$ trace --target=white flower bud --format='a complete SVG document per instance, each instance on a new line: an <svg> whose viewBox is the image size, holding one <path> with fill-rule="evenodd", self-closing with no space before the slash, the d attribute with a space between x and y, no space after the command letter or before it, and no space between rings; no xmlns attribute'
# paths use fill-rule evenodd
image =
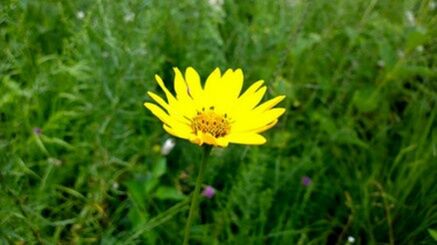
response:
<svg viewBox="0 0 437 245"><path fill-rule="evenodd" d="M407 20L410 25L415 25L415 23L416 23L414 14L410 11L406 11L405 14L405 16Z"/></svg>
<svg viewBox="0 0 437 245"><path fill-rule="evenodd" d="M124 17L124 20L126 23L131 22L135 19L135 13L131 12L127 12Z"/></svg>
<svg viewBox="0 0 437 245"><path fill-rule="evenodd" d="M77 11L76 17L81 20L82 19L85 17L85 13L83 11L79 11L78 13Z"/></svg>
<svg viewBox="0 0 437 245"><path fill-rule="evenodd" d="M168 138L163 144L161 148L161 154L163 155L167 155L171 152L174 147L176 143L174 139L172 138Z"/></svg>

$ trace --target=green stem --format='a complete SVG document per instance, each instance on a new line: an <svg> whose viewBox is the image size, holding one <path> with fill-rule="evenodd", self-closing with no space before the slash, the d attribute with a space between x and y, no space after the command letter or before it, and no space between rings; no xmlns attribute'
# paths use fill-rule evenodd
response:
<svg viewBox="0 0 437 245"><path fill-rule="evenodd" d="M199 194L201 185L202 185L204 175L209 155L212 149L212 146L208 145L207 145L203 148L204 150L200 166L199 173L197 178L194 192L192 196L189 214L185 229L183 245L188 245L190 232L192 224L196 211L197 211Z"/></svg>

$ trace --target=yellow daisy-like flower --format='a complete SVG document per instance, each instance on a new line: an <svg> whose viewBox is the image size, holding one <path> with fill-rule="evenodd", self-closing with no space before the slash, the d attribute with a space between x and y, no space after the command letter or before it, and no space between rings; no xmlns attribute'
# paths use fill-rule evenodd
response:
<svg viewBox="0 0 437 245"><path fill-rule="evenodd" d="M158 84L165 93L167 101L149 90L148 94L157 104L147 102L143 105L164 123L163 128L170 134L188 140L198 145L207 144L216 146L225 147L230 143L258 145L263 144L267 141L260 133L269 129L278 122L278 117L285 112L285 108L272 108L285 98L285 96L278 96L259 105L267 89L262 80L256 82L249 87L244 93L240 95L243 85L243 73L241 69L228 69L222 76L218 67L211 73L202 87L199 75L193 68L188 67L184 77L179 69L175 68L175 77L174 84L175 96L168 90L159 76L155 76Z"/></svg>

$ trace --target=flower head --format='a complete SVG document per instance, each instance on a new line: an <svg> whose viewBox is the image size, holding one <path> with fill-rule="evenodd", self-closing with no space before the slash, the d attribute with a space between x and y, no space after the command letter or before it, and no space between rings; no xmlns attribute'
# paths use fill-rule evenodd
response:
<svg viewBox="0 0 437 245"><path fill-rule="evenodd" d="M42 129L38 127L37 127L33 128L33 130L34 134L39 136L40 135L42 134Z"/></svg>
<svg viewBox="0 0 437 245"><path fill-rule="evenodd" d="M215 195L216 191L213 187L208 185L209 186L206 186L202 192L202 196L206 197L206 198L210 199Z"/></svg>
<svg viewBox="0 0 437 245"><path fill-rule="evenodd" d="M229 69L222 75L218 67L211 73L202 87L199 75L193 68L188 67L184 77L179 69L175 68L174 88L176 97L168 90L159 76L155 76L158 84L166 95L166 100L149 91L149 95L157 104L147 102L143 105L164 123L163 128L171 135L188 140L199 145L206 144L225 147L230 143L260 145L267 141L260 133L265 131L274 126L278 121L278 117L285 112L285 108L273 108L286 97L278 96L259 105L267 89L263 81L258 81L252 84L245 92L240 95L243 85L243 73L241 69Z"/></svg>
<svg viewBox="0 0 437 245"><path fill-rule="evenodd" d="M303 176L301 180L303 186L307 186L311 185L312 181L312 180L311 178L307 176Z"/></svg>

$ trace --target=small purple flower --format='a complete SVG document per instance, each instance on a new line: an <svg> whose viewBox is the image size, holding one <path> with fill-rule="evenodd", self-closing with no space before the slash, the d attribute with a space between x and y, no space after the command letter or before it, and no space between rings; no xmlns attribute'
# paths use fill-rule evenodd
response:
<svg viewBox="0 0 437 245"><path fill-rule="evenodd" d="M33 128L34 135L35 134L38 136L42 134L42 129L38 127L37 127Z"/></svg>
<svg viewBox="0 0 437 245"><path fill-rule="evenodd" d="M302 185L306 187L312 184L312 180L311 178L307 176L303 176L301 180Z"/></svg>
<svg viewBox="0 0 437 245"><path fill-rule="evenodd" d="M202 192L202 196L206 197L206 198L210 199L216 194L216 190L211 186L207 185L209 186L206 186Z"/></svg>

